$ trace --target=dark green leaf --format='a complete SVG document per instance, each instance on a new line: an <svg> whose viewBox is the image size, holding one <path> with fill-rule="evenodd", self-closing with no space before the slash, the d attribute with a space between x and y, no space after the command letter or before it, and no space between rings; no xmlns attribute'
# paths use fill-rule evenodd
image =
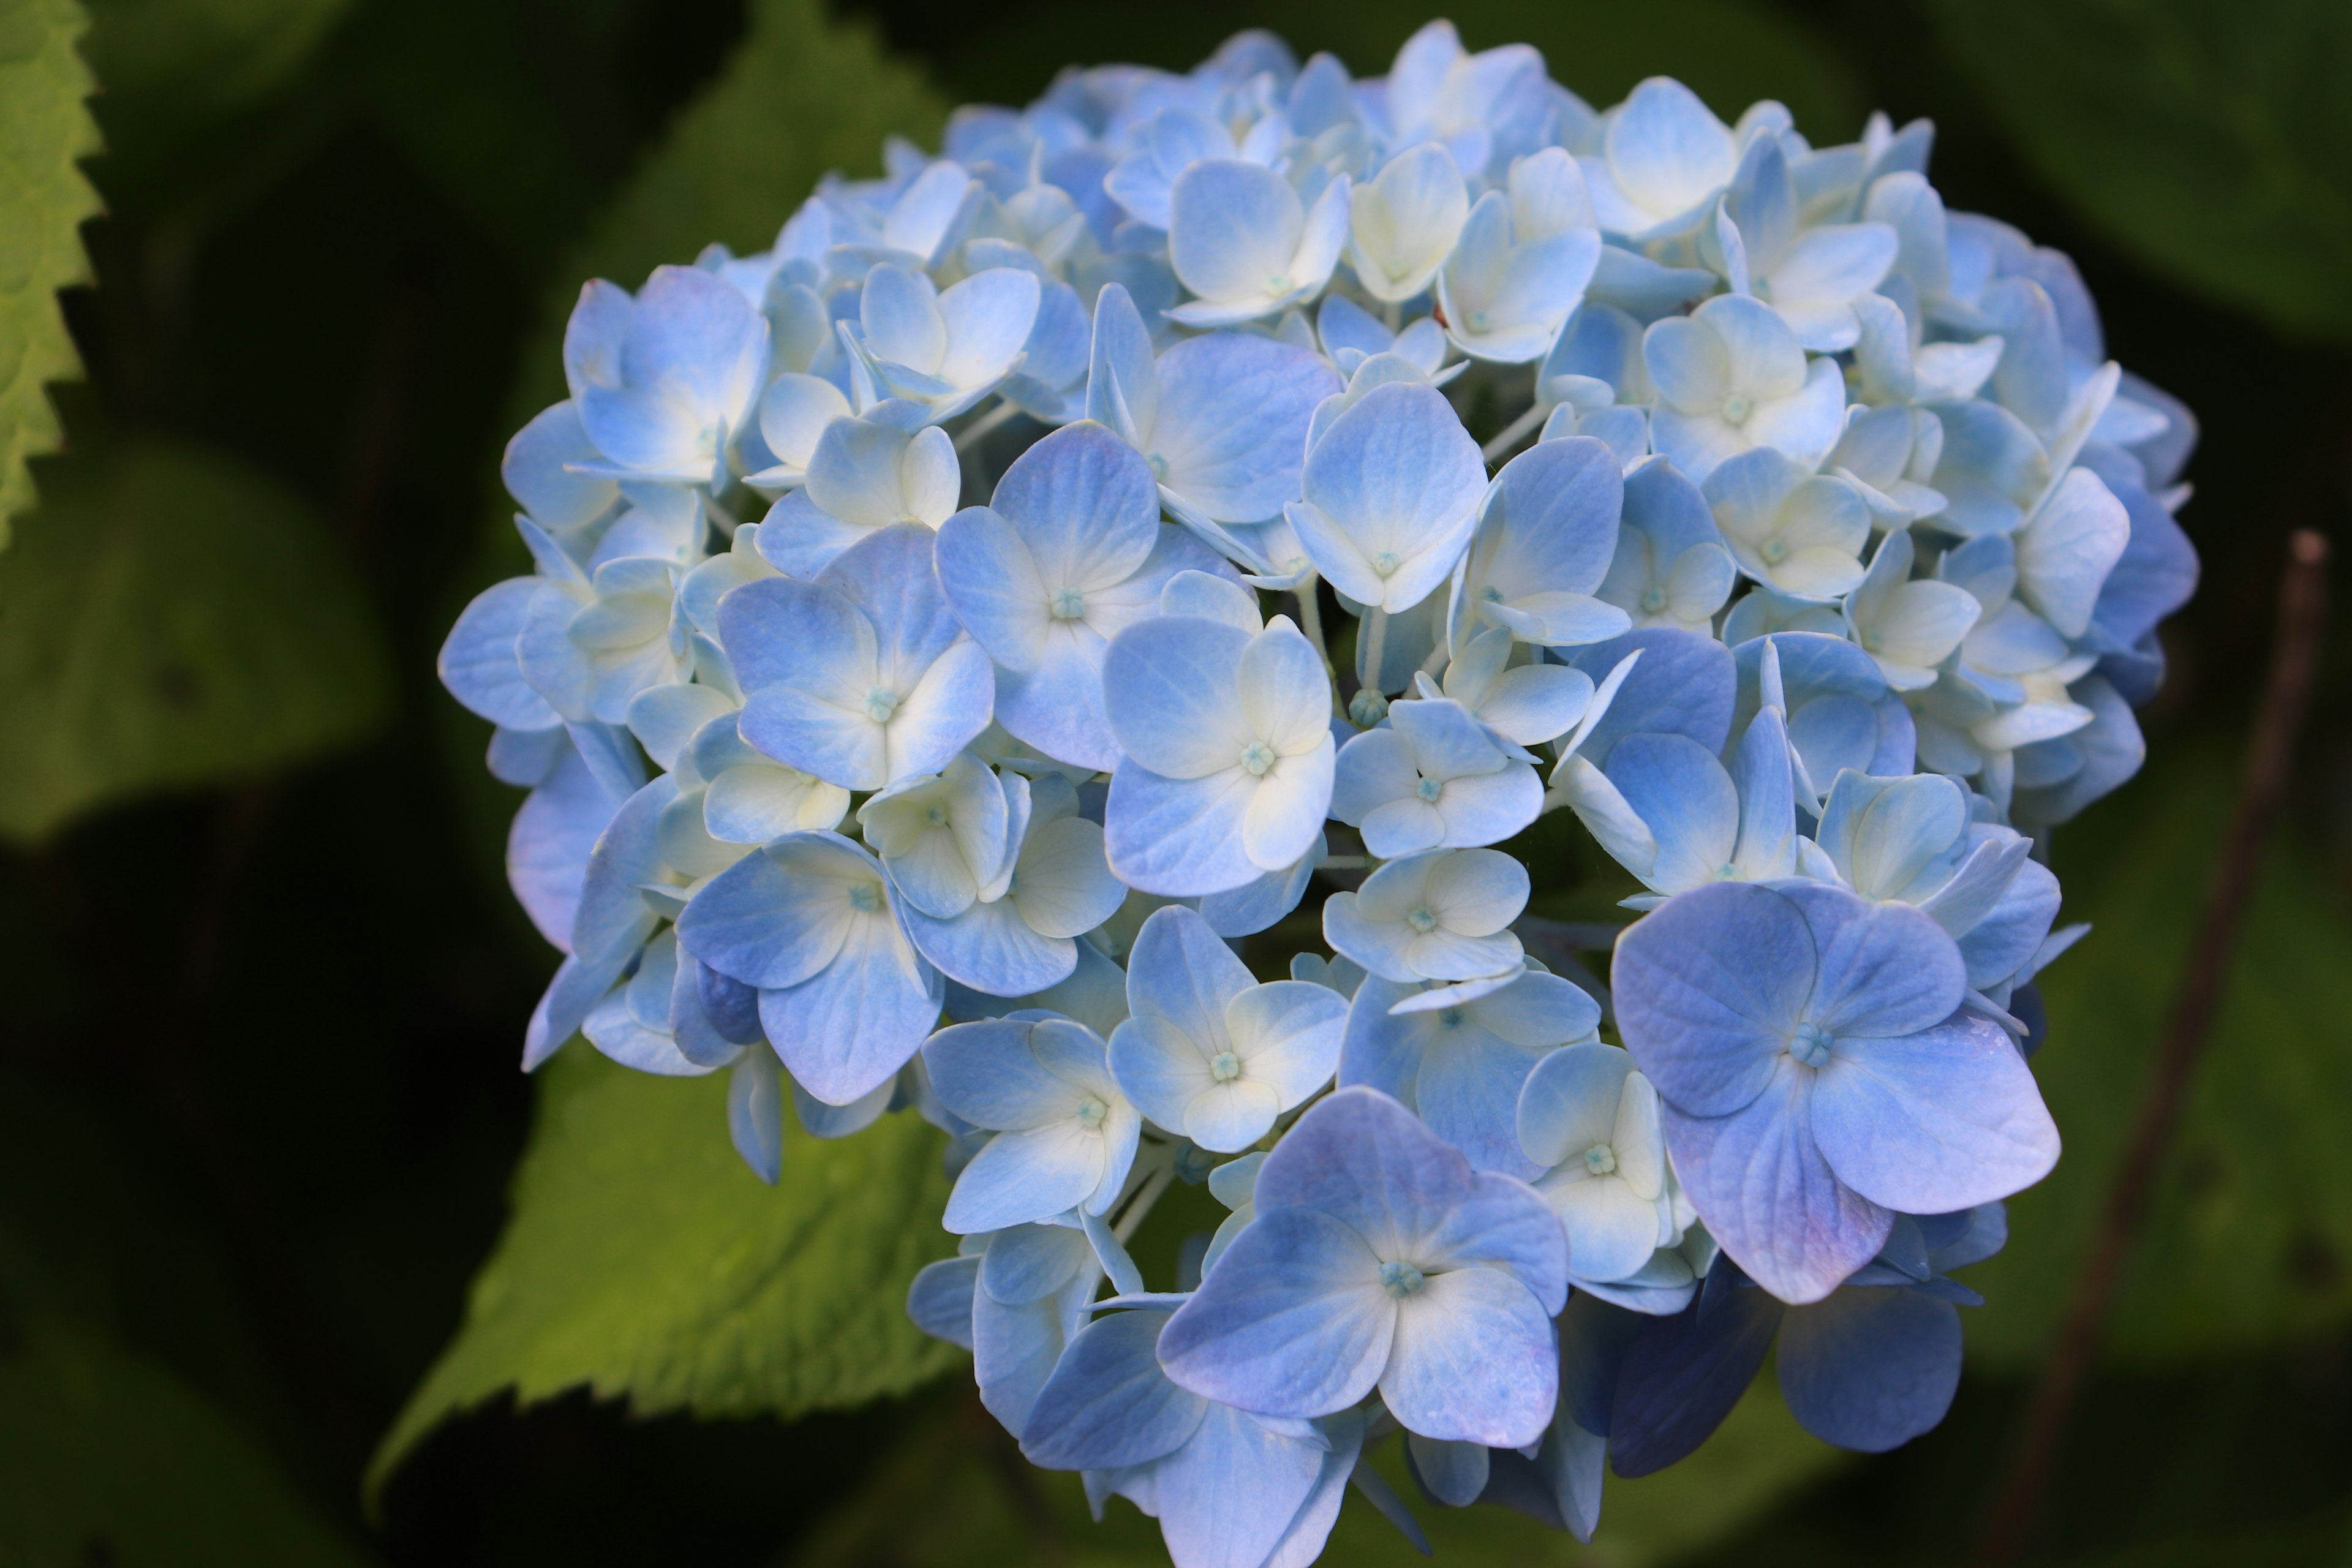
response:
<svg viewBox="0 0 2352 1568"><path fill-rule="evenodd" d="M362 1561L300 1500L238 1425L168 1371L67 1320L45 1315L10 1325L0 1351L0 1560L23 1564L125 1564L143 1568L357 1568Z"/></svg>
<svg viewBox="0 0 2352 1568"><path fill-rule="evenodd" d="M2341 1131L2352 1116L2352 1054L2346 1051L2345 1018L2352 1016L2352 925L2305 848L2287 837L2273 852L2243 933L2227 994L2113 1327L2112 1346L2126 1358L2170 1360L2252 1347L2342 1322L2352 1307L2352 1147ZM2189 933L2236 778L2233 761L2210 752L2176 756L2058 838L2055 866L2067 889L2065 919L2092 921L2094 931L2042 977L2051 1036L2034 1065L2067 1145L2056 1173L2012 1203L2010 1248L1968 1278L1990 1300L1969 1321L1971 1350L2011 1366L2033 1362L2054 1322L2104 1200L2186 958Z"/></svg>
<svg viewBox="0 0 2352 1568"><path fill-rule="evenodd" d="M2352 342L2352 299L2342 281L2352 264L2352 12L2341 0L2273 0L2255 5L2214 5L2196 0L1931 0L1950 48L2042 175L2127 250L2181 281L2256 313L2290 333Z"/></svg>
<svg viewBox="0 0 2352 1568"><path fill-rule="evenodd" d="M144 124L186 130L247 108L289 79L349 8L349 0L91 0L90 60L108 93L110 122L118 104L127 104Z"/></svg>
<svg viewBox="0 0 2352 1568"><path fill-rule="evenodd" d="M195 784L291 761L360 737L384 715L389 691L386 657L372 615L337 554L299 500L266 475L216 451L158 442L129 445L47 472L48 503L23 521L15 548L0 559L0 733L7 736L7 765L0 770L0 837L31 840L98 804L146 791Z"/></svg>
<svg viewBox="0 0 2352 1568"><path fill-rule="evenodd" d="M78 226L99 212L100 201L78 164L100 148L98 131L84 103L93 83L74 46L87 21L76 0L0 0L0 548L7 543L10 517L30 508L37 500L26 459L58 450L63 434L45 384L79 377L81 365L56 300L57 290L92 280Z"/></svg>
<svg viewBox="0 0 2352 1568"><path fill-rule="evenodd" d="M903 1301L916 1270L953 1247L937 1223L947 1195L940 1134L908 1112L837 1142L791 1136L779 1187L765 1187L741 1165L726 1133L726 1074L688 1080L656 1079L616 1067L576 1042L544 1069L537 1128L515 1182L510 1226L474 1284L464 1326L404 1410L371 1466L370 1487L379 1487L423 1436L446 1416L511 1388L526 1403L581 1386L645 1414L683 1409L705 1416L784 1415L848 1405L916 1386L961 1354L922 1335L906 1317Z"/></svg>

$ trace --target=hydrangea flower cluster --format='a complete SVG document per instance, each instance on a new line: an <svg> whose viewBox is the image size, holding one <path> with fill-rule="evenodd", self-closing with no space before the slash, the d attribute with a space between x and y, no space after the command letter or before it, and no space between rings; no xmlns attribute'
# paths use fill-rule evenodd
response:
<svg viewBox="0 0 2352 1568"><path fill-rule="evenodd" d="M830 1139L909 1109L950 1133L957 1255L915 1282L915 1321L972 1352L981 1397L1034 1459L1156 1515L1181 1568L1289 1568L1318 1556L1349 1484L1418 1535L1367 1455L1393 1433L1431 1502L1500 1502L1589 1538L1604 1471L1647 1474L1704 1441L1777 1343L1780 1387L1801 1423L1833 1444L1884 1450L1937 1424L1958 1378L1960 1268L2002 1245L2002 1201L2051 1170L2060 1142L2032 1079L2037 973L2065 948L2048 833L2134 773L2162 660L2154 628L2193 591L2197 559L2173 517L2195 426L2185 407L2106 360L2095 308L2067 258L1937 197L1925 122L1817 148L1769 101L1727 123L1668 79L1595 112L1521 46L1472 53L1433 22L1374 80L1247 33L1185 76L1124 66L1069 71L1029 108L960 110L937 157L894 142L882 180L828 179L765 250L586 286L563 344L571 394L513 438L503 468L536 569L475 599L441 654L449 690L495 726L491 771L529 791L509 843L515 894L563 960L527 1029L526 1068L572 1037L651 1074L730 1073L731 1136L754 1172L779 1179L787 1121ZM1526 829L1565 810L1640 884L1601 980L1527 911ZM1126 1245L1170 1184L1205 1182L1231 1217L1147 1281Z"/></svg>

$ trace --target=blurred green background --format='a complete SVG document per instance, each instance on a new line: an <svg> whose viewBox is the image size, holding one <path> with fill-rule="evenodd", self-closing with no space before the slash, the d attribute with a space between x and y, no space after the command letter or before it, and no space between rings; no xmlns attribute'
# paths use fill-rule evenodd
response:
<svg viewBox="0 0 2352 1568"><path fill-rule="evenodd" d="M886 132L933 138L950 103L1026 100L1067 60L1190 65L1234 27L1262 24L1374 73L1428 11L1391 0L1139 5L702 0L0 0L0 1565L1152 1563L1155 1534L1125 1503L1095 1528L1067 1479L1030 1473L971 1401L961 1357L920 1342L897 1315L907 1276L943 1250L936 1144L911 1117L843 1146L792 1138L781 1190L759 1187L727 1151L715 1084L635 1079L572 1046L533 1083L514 1070L523 1021L552 962L505 893L498 853L513 797L480 772L485 729L438 691L431 656L465 597L516 563L496 465L506 434L562 390L554 344L579 280L688 258L709 238L758 248L826 167L872 174ZM2148 714L2149 769L2056 844L2069 913L2098 930L2046 979L2053 1040L2037 1065L2069 1144L2058 1174L2015 1204L2010 1252L1975 1273L1969 1374L1946 1427L1892 1457L1858 1460L1804 1437L1765 1387L1685 1467L1612 1491L1591 1550L1486 1511L1429 1519L1443 1560L1464 1563L1932 1563L1961 1561L2096 1209L2182 956L2260 675L2285 531L2344 527L2352 481L2352 7L2338 0L1477 0L1450 9L1472 47L1525 38L1595 106L1658 71L1682 76L1723 112L1779 97L1817 142L1849 139L1871 107L1938 122L1933 174L1950 204L2002 216L2075 256L2104 311L2111 353L2190 403L2205 423L2185 522L2206 561L2201 595L2167 631L2173 677ZM2045 1560L2086 1564L2352 1563L2352 638L2336 639L2219 1029L2094 1385L2054 1475ZM1386 1564L1411 1553L1352 1504L1326 1562ZM1548 873L1558 902L1585 898L1572 855ZM1158 1246L1202 1216L1171 1202Z"/></svg>

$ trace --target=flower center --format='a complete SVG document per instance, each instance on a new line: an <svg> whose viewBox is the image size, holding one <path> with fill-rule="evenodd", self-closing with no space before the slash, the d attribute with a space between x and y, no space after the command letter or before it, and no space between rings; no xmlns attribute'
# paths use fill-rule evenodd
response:
<svg viewBox="0 0 2352 1568"><path fill-rule="evenodd" d="M1499 604L1504 602L1504 596L1498 587L1490 584L1483 590L1483 596L1486 602Z"/></svg>
<svg viewBox="0 0 2352 1568"><path fill-rule="evenodd" d="M1401 557L1394 552L1382 551L1373 557L1371 563L1377 574L1384 579L1393 575L1402 564Z"/></svg>
<svg viewBox="0 0 2352 1568"><path fill-rule="evenodd" d="M1389 704L1382 694L1370 688L1361 688L1349 699L1349 710L1351 721L1360 729L1370 729L1388 714Z"/></svg>
<svg viewBox="0 0 2352 1568"><path fill-rule="evenodd" d="M1083 593L1076 588L1065 587L1054 591L1049 602L1050 615L1056 620L1068 621L1079 619L1085 615L1086 604Z"/></svg>
<svg viewBox="0 0 2352 1568"><path fill-rule="evenodd" d="M1286 294L1293 287L1292 282L1286 274L1279 273L1268 276L1265 283L1267 295L1277 296Z"/></svg>
<svg viewBox="0 0 2352 1568"><path fill-rule="evenodd" d="M1440 797L1444 788L1442 781L1424 777L1418 783L1415 793L1423 803L1435 803Z"/></svg>
<svg viewBox="0 0 2352 1568"><path fill-rule="evenodd" d="M1441 1011L1438 1016L1441 1025L1449 1029L1458 1027L1463 1024L1465 1015L1461 1007L1448 1007Z"/></svg>
<svg viewBox="0 0 2352 1568"><path fill-rule="evenodd" d="M1434 930L1438 923L1437 917L1425 905L1412 910L1406 918L1407 922L1416 932L1426 934Z"/></svg>
<svg viewBox="0 0 2352 1568"><path fill-rule="evenodd" d="M1382 1264L1379 1273L1379 1282L1386 1293L1393 1299L1403 1300L1417 1294L1425 1285L1425 1276L1417 1267L1400 1261Z"/></svg>
<svg viewBox="0 0 2352 1568"><path fill-rule="evenodd" d="M874 913L882 908L882 888L878 882L866 881L853 885L848 891L848 900L853 910L862 913Z"/></svg>
<svg viewBox="0 0 2352 1568"><path fill-rule="evenodd" d="M1467 321L1473 331L1483 332L1490 330L1490 318L1488 312L1482 310L1474 310L1468 313Z"/></svg>
<svg viewBox="0 0 2352 1568"><path fill-rule="evenodd" d="M1759 548L1759 554L1769 563L1777 564L1785 561L1789 552L1787 544L1781 540L1775 538L1766 541Z"/></svg>
<svg viewBox="0 0 2352 1568"><path fill-rule="evenodd" d="M1790 1054L1805 1066L1818 1068L1828 1062L1832 1053L1832 1037L1817 1024L1807 1022L1798 1026L1791 1037L1788 1048Z"/></svg>
<svg viewBox="0 0 2352 1568"><path fill-rule="evenodd" d="M1667 603L1667 594L1663 587L1654 585L1645 591L1641 599L1641 606L1645 613L1655 614L1664 609Z"/></svg>
<svg viewBox="0 0 2352 1568"><path fill-rule="evenodd" d="M1169 464L1163 456L1156 452L1149 455L1148 463L1157 480L1164 480L1169 470Z"/></svg>
<svg viewBox="0 0 2352 1568"><path fill-rule="evenodd" d="M1275 764L1277 759L1274 751L1262 741L1254 741L1241 752L1240 763L1253 777L1263 777Z"/></svg>
<svg viewBox="0 0 2352 1568"><path fill-rule="evenodd" d="M1108 1107L1102 1100L1090 1096L1080 1103L1076 1111L1076 1121L1087 1131L1098 1131L1103 1125L1108 1113Z"/></svg>
<svg viewBox="0 0 2352 1568"><path fill-rule="evenodd" d="M948 821L948 812L944 805L934 804L927 808L925 814L926 821L933 827L947 826Z"/></svg>
<svg viewBox="0 0 2352 1568"><path fill-rule="evenodd" d="M1583 1153L1582 1161L1589 1173L1595 1177L1606 1176L1617 1171L1618 1163L1612 1149L1605 1143L1594 1145Z"/></svg>
<svg viewBox="0 0 2352 1568"><path fill-rule="evenodd" d="M865 710L872 721L878 724L887 724L894 714L900 701L898 694L886 688L878 687L870 689L865 700Z"/></svg>
<svg viewBox="0 0 2352 1568"><path fill-rule="evenodd" d="M1880 651L1884 637L1878 628L1871 627L1862 630L1860 641L1865 650L1874 653Z"/></svg>
<svg viewBox="0 0 2352 1568"><path fill-rule="evenodd" d="M1231 1083L1242 1075L1242 1064L1234 1051L1227 1050L1219 1053L1211 1058L1209 1065L1213 1079L1218 1083Z"/></svg>
<svg viewBox="0 0 2352 1568"><path fill-rule="evenodd" d="M1721 416L1726 422L1734 426L1743 425L1753 412L1753 406L1749 399L1743 394L1735 393L1726 399L1721 407Z"/></svg>

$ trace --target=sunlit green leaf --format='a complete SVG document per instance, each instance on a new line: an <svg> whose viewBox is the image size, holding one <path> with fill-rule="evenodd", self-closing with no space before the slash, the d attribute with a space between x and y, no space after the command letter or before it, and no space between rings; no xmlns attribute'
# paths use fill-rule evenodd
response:
<svg viewBox="0 0 2352 1568"><path fill-rule="evenodd" d="M388 659L372 615L328 538L297 497L243 461L196 447L156 442L127 445L46 470L47 504L21 521L15 548L0 557L0 733L6 736L7 764L0 770L0 837L35 838L94 805L137 793L205 783L291 761L360 737L384 715L389 695Z"/></svg>
<svg viewBox="0 0 2352 1568"><path fill-rule="evenodd" d="M685 1081L651 1078L616 1067L576 1042L544 1069L535 1136L516 1177L509 1229L474 1284L464 1324L385 1439L370 1471L377 1487L436 1424L509 1389L526 1403L581 1386L645 1415L679 1409L708 1416L782 1415L849 1405L915 1386L961 1354L919 1333L903 1309L914 1272L953 1247L936 1223L947 1195L940 1134L908 1112L836 1142L791 1135L779 1187L766 1187L744 1168L727 1138L726 1074Z"/></svg>
<svg viewBox="0 0 2352 1568"><path fill-rule="evenodd" d="M2115 1322L2112 1345L2123 1356L2158 1360L2243 1349L2343 1322L2352 1304L2352 1089L2345 1020L2352 1016L2352 923L2305 848L2289 837L2273 852L2242 939L2231 983ZM2043 1185L2012 1201L2010 1248L1969 1275L1990 1303L1969 1320L1970 1349L1996 1363L2020 1364L2038 1357L2090 1239L2188 953L2189 937L2236 779L2233 759L2210 752L2175 755L2058 839L2055 866L2067 889L2066 919L2094 921L2094 932L2043 976L2051 1038L2034 1064L2066 1143L2060 1168Z"/></svg>
<svg viewBox="0 0 2352 1568"><path fill-rule="evenodd" d="M63 431L44 386L80 375L80 363L55 297L58 289L91 281L79 226L99 211L100 200L77 164L100 149L98 131L84 103L93 83L74 46L88 22L76 0L0 0L0 547L7 543L10 517L31 507L37 499L26 460L58 449Z"/></svg>
<svg viewBox="0 0 2352 1568"><path fill-rule="evenodd" d="M2273 0L2252 5L2216 5L2195 0L1932 0L1948 46L2042 174L2130 253L2186 283L2252 311L2289 332L2352 342L2352 297L2343 283L2352 260L2352 7L2337 0Z"/></svg>
<svg viewBox="0 0 2352 1568"><path fill-rule="evenodd" d="M362 1561L302 1501L239 1425L169 1371L66 1319L43 1315L10 1326L0 1352L0 1560L14 1564L123 1564L130 1568L355 1568Z"/></svg>

